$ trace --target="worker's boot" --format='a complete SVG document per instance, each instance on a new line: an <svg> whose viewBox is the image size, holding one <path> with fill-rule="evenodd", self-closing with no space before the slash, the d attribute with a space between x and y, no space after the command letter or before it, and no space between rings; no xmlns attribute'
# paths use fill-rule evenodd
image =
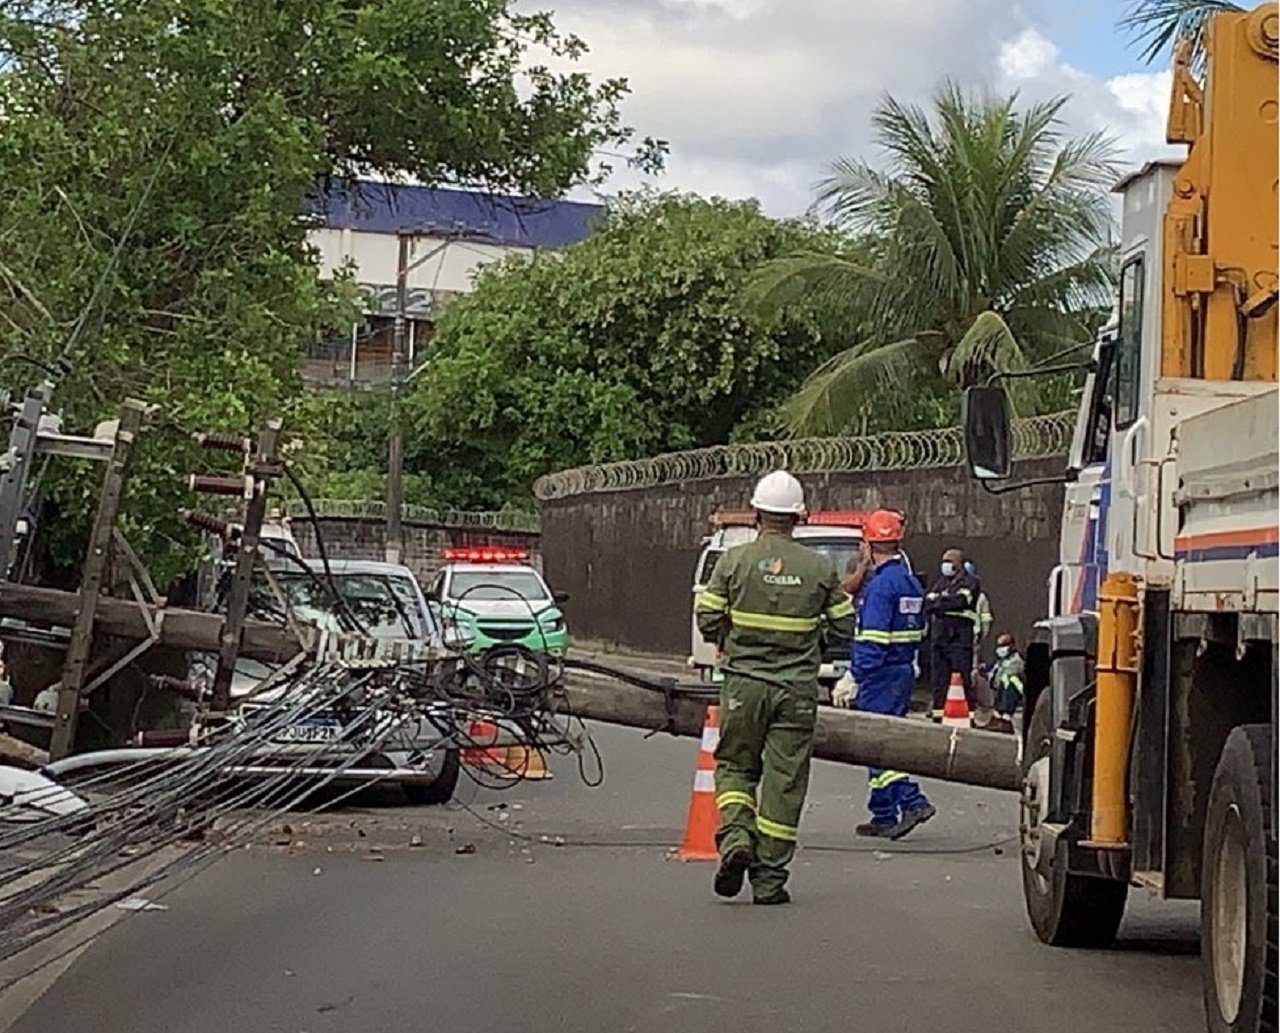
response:
<svg viewBox="0 0 1280 1033"><path fill-rule="evenodd" d="M753 904L765 906L790 904L791 898L789 893L784 887L771 893L761 896L757 896L753 898Z"/></svg>
<svg viewBox="0 0 1280 1033"><path fill-rule="evenodd" d="M871 821L857 825L855 829L855 834L862 837L875 838L893 838L893 832L898 826L894 824Z"/></svg>
<svg viewBox="0 0 1280 1033"><path fill-rule="evenodd" d="M937 814L936 809L932 804L926 803L922 806L904 811L900 820L889 832L889 838L896 840L904 837L917 827L927 822Z"/></svg>
<svg viewBox="0 0 1280 1033"><path fill-rule="evenodd" d="M719 897L730 898L736 897L742 890L746 874L752 860L751 850L745 846L739 846L728 851L722 858L714 880L714 891Z"/></svg>

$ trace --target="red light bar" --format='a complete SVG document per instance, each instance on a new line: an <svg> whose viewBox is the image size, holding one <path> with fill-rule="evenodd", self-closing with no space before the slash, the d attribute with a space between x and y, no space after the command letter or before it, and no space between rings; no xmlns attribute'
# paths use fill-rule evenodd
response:
<svg viewBox="0 0 1280 1033"><path fill-rule="evenodd" d="M443 550L443 559L448 562L491 563L522 562L527 561L530 554L528 550L489 546L480 547L448 548Z"/></svg>
<svg viewBox="0 0 1280 1033"><path fill-rule="evenodd" d="M838 526L859 528L863 526L869 514L864 511L821 511L808 513L805 523L816 526Z"/></svg>
<svg viewBox="0 0 1280 1033"><path fill-rule="evenodd" d="M744 526L754 526L756 522L756 516L753 510L748 509L744 510L719 510L712 514L710 521L715 527Z"/></svg>

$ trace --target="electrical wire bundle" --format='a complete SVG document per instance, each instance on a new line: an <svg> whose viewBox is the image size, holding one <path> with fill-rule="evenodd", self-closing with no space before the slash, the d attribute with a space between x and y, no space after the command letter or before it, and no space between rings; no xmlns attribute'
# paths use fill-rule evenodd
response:
<svg viewBox="0 0 1280 1033"><path fill-rule="evenodd" d="M315 663L271 684L271 699L245 697L233 721L197 729L191 746L122 749L74 756L43 769L54 783L0 807L0 964L103 908L121 902L166 879L166 887L184 880L248 840L283 814L312 806L319 789L346 787L336 798L326 792L321 806L332 807L367 787L402 777L406 767L426 769L429 757L484 745L470 730L480 721L501 727L504 738L540 752L578 752L584 779L589 783L584 757L600 758L582 722L558 712L553 688L562 669L550 658L518 646L417 661L364 660ZM514 764L493 776L469 767L461 769L483 784L502 789L518 783L526 772ZM298 741L297 731L321 724L334 730L323 742ZM52 805L71 791L85 805L59 814Z"/></svg>

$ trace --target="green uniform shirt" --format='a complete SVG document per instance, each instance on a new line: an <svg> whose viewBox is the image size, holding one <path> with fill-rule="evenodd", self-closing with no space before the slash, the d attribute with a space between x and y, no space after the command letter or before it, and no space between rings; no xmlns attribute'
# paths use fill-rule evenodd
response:
<svg viewBox="0 0 1280 1033"><path fill-rule="evenodd" d="M762 531L755 541L729 549L719 558L706 589L695 600L695 614L702 637L723 647L722 671L789 687L815 684L821 664L821 625L825 620L836 637L846 640L853 636L854 609L830 560L786 535Z"/></svg>

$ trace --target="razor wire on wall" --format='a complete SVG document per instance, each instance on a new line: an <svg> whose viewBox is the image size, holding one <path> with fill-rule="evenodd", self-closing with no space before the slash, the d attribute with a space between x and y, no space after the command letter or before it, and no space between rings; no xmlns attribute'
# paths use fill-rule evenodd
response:
<svg viewBox="0 0 1280 1033"><path fill-rule="evenodd" d="M406 522L429 524L452 528L476 528L536 534L539 530L539 518L536 513L514 510L488 511L470 511L447 509L437 509L412 505L404 505L401 518ZM323 518L366 520L386 520L386 503L379 500L351 500L318 498L313 500L317 516ZM295 500L287 507L287 515L301 520L308 515L303 505Z"/></svg>
<svg viewBox="0 0 1280 1033"><path fill-rule="evenodd" d="M756 476L780 467L797 474L940 468L964 463L963 431L959 426L936 430L887 433L862 437L805 438L771 442L726 445L662 455L646 459L578 467L545 476L536 481L532 490L540 502L585 494L649 488L695 480ZM1013 422L1013 448L1016 461L1048 458L1068 452L1076 414L1070 411L1019 420Z"/></svg>

